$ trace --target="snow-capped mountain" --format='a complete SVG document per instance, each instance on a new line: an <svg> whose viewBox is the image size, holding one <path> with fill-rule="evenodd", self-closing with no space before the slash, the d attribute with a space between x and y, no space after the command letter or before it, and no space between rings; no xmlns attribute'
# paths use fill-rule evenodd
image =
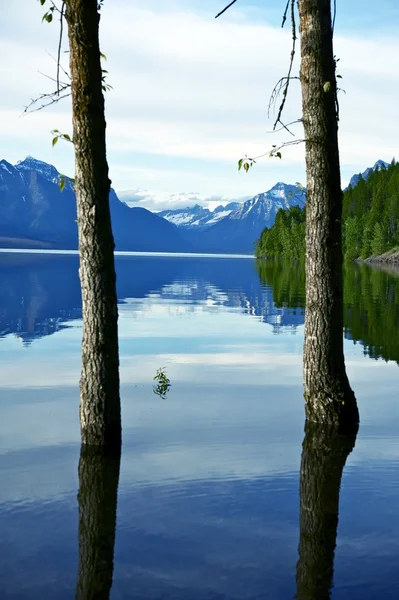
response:
<svg viewBox="0 0 399 600"><path fill-rule="evenodd" d="M192 207L163 211L155 214L141 207L132 208L119 200L112 188L110 194L110 203L116 248L122 250L189 252L253 253L255 243L263 229L273 225L277 211L295 205L303 207L306 201L306 191L301 185L288 185L280 181L268 191L259 194L243 203L233 202L224 206L220 205L213 211L196 204ZM61 194L58 185L60 175L56 168L44 162L30 156L14 165L4 160L0 160L0 246L6 247L19 245L23 242L24 247L34 247L41 244L42 247L77 248L76 204L73 186L68 182ZM380 160L360 174L365 180L375 169L388 168L388 164ZM349 184L353 186L359 181L360 175L354 175Z"/></svg>
<svg viewBox="0 0 399 600"><path fill-rule="evenodd" d="M254 224L262 220L263 227L270 226L274 223L275 215L279 209L286 209L294 205L304 207L306 200L306 193L304 188L298 185L290 185L282 182L279 182L268 191L257 195L253 198L241 204L229 215L229 219L248 219Z"/></svg>
<svg viewBox="0 0 399 600"><path fill-rule="evenodd" d="M19 172L24 171L33 171L43 176L49 181L55 183L59 182L60 175L57 169L53 166L49 164L42 161L38 160L31 156L27 156L24 160L21 160L16 163L15 167Z"/></svg>
<svg viewBox="0 0 399 600"><path fill-rule="evenodd" d="M382 160L377 160L373 167L370 167L366 169L363 173L356 174L351 177L348 188L349 187L355 187L361 177L365 180L369 177L372 172L377 170L389 168L389 164Z"/></svg>
<svg viewBox="0 0 399 600"><path fill-rule="evenodd" d="M68 180L62 193L59 188L60 175L55 167L30 157L13 165L4 160L0 160L0 247L14 247L77 248L76 201L74 189ZM189 252L195 250L181 235L178 229L164 219L143 208L131 208L119 200L114 190L111 188L109 198L116 249L123 250Z"/></svg>
<svg viewBox="0 0 399 600"><path fill-rule="evenodd" d="M281 208L285 209L295 205L303 207L306 201L306 193L304 188L298 185L290 185L280 182L268 191L257 195L248 201L241 203L226 216L211 226L200 230L194 227L184 230L184 236L203 251L216 252L253 252L255 243L263 229L271 226L274 222L277 211Z"/></svg>
<svg viewBox="0 0 399 600"><path fill-rule="evenodd" d="M231 202L225 206L220 205L212 211L197 204L192 207L188 206L182 209L166 210L156 213L178 227L185 228L193 228L203 229L213 225L230 214L234 210L242 205L238 202Z"/></svg>

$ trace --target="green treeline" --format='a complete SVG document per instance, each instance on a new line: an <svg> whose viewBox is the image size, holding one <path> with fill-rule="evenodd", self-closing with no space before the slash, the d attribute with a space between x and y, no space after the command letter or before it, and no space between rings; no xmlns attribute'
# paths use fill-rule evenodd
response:
<svg viewBox="0 0 399 600"><path fill-rule="evenodd" d="M398 272L374 268L361 264L346 264L344 271L344 334L346 338L362 345L364 350L364 354L376 359L395 360L399 365L399 329L397 325L399 321L399 279ZM257 270L262 283L271 287L273 291L273 300L277 307L298 308L305 309L305 272L304 265L277 261L257 261Z"/></svg>
<svg viewBox="0 0 399 600"><path fill-rule="evenodd" d="M360 176L358 183L354 187L350 187L344 192L343 205L343 235L344 255L346 260L352 260L380 254L399 246L399 164L393 161L388 168L381 167L370 174L366 181ZM258 258L282 258L286 259L303 258L305 254L305 210L295 206L286 210L280 209L277 214L274 225L270 228L265 228L257 242L255 253Z"/></svg>
<svg viewBox="0 0 399 600"><path fill-rule="evenodd" d="M275 258L294 259L303 258L305 254L305 214L306 208L301 208L297 206L293 206L288 209L279 209L276 215L274 225L263 230L255 248L255 256L258 258Z"/></svg>

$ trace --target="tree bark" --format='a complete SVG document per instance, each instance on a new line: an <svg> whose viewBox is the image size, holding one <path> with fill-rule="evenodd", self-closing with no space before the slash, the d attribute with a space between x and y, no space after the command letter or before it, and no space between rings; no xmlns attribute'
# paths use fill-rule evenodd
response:
<svg viewBox="0 0 399 600"><path fill-rule="evenodd" d="M114 247L109 204L110 183L106 156L104 100L102 88L102 76L99 40L99 16L97 0L66 0L66 15L69 41L73 115L73 140L75 151L75 171L78 224L83 323L82 366L80 385L80 416L82 444L120 448L121 440L121 419L120 410L116 280L114 262Z"/></svg>
<svg viewBox="0 0 399 600"><path fill-rule="evenodd" d="M329 600L331 587L333 582L334 560L338 522L340 485L344 466L348 456L355 446L356 431L344 436L340 434L334 426L315 423L308 421L305 426L305 436L303 444L300 474L300 528L299 559L297 565L297 600Z"/></svg>
<svg viewBox="0 0 399 600"><path fill-rule="evenodd" d="M82 445L79 466L79 492L78 496L79 510L79 558L78 575L75 596L76 600L108 600L112 586L114 549L117 507L117 494L120 466L120 454L114 453L108 455L103 452L97 452L91 447Z"/></svg>
<svg viewBox="0 0 399 600"><path fill-rule="evenodd" d="M301 67L300 74L302 94L303 123L306 141L307 195L306 218L306 303L304 355L304 389L306 418L312 421L334 424L339 427L356 428L359 418L356 400L346 375L343 347L343 278L342 233L341 229L342 197L338 143L338 124L336 66L333 51L333 37L330 0L298 0L300 23L301 55Z"/></svg>

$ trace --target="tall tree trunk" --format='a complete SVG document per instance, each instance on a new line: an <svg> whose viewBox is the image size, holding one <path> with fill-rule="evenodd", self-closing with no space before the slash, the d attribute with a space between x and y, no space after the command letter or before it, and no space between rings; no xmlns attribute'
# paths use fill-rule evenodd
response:
<svg viewBox="0 0 399 600"><path fill-rule="evenodd" d="M356 428L359 418L356 400L346 374L343 349L343 316L342 233L341 229L342 197L338 144L338 127L337 94L330 0L298 0L300 23L301 53L301 67L300 74L302 93L303 123L306 141L307 194L306 219L306 303L304 357L304 378L305 410L307 419L349 428Z"/></svg>
<svg viewBox="0 0 399 600"><path fill-rule="evenodd" d="M356 430L347 436L340 435L335 427L308 421L305 426L305 437L303 443L300 476L300 528L299 559L297 565L297 600L329 600L333 580L334 560L338 522L340 485L344 466L348 456L354 447L356 438Z"/></svg>
<svg viewBox="0 0 399 600"><path fill-rule="evenodd" d="M112 586L113 574L113 566L117 505L117 494L120 466L120 454L114 452L110 456L103 452L97 452L91 447L82 445L79 466L79 492L78 496L79 510L79 560L75 600L108 600Z"/></svg>
<svg viewBox="0 0 399 600"><path fill-rule="evenodd" d="M111 225L109 202L110 183L106 156L104 103L99 41L99 16L97 0L66 0L66 14L70 51L70 62L73 114L73 139L75 151L75 169L80 261L80 275L82 294L83 326L80 416L82 443L99 447L112 446L119 450L121 442L121 419L120 410L116 280L114 262L114 243Z"/></svg>

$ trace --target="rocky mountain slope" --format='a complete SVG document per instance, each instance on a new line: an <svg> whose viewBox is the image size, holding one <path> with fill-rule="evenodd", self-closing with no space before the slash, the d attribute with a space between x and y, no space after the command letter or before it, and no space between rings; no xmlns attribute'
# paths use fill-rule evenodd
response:
<svg viewBox="0 0 399 600"><path fill-rule="evenodd" d="M4 247L37 247L73 249L77 247L76 201L73 186L69 180L61 193L58 185L60 174L53 166L28 156L25 160L13 165L4 160L0 160L0 245ZM194 249L188 241L183 238L175 225L143 208L131 208L119 200L114 190L111 188L110 197L111 214L116 246L116 250L189 252Z"/></svg>

